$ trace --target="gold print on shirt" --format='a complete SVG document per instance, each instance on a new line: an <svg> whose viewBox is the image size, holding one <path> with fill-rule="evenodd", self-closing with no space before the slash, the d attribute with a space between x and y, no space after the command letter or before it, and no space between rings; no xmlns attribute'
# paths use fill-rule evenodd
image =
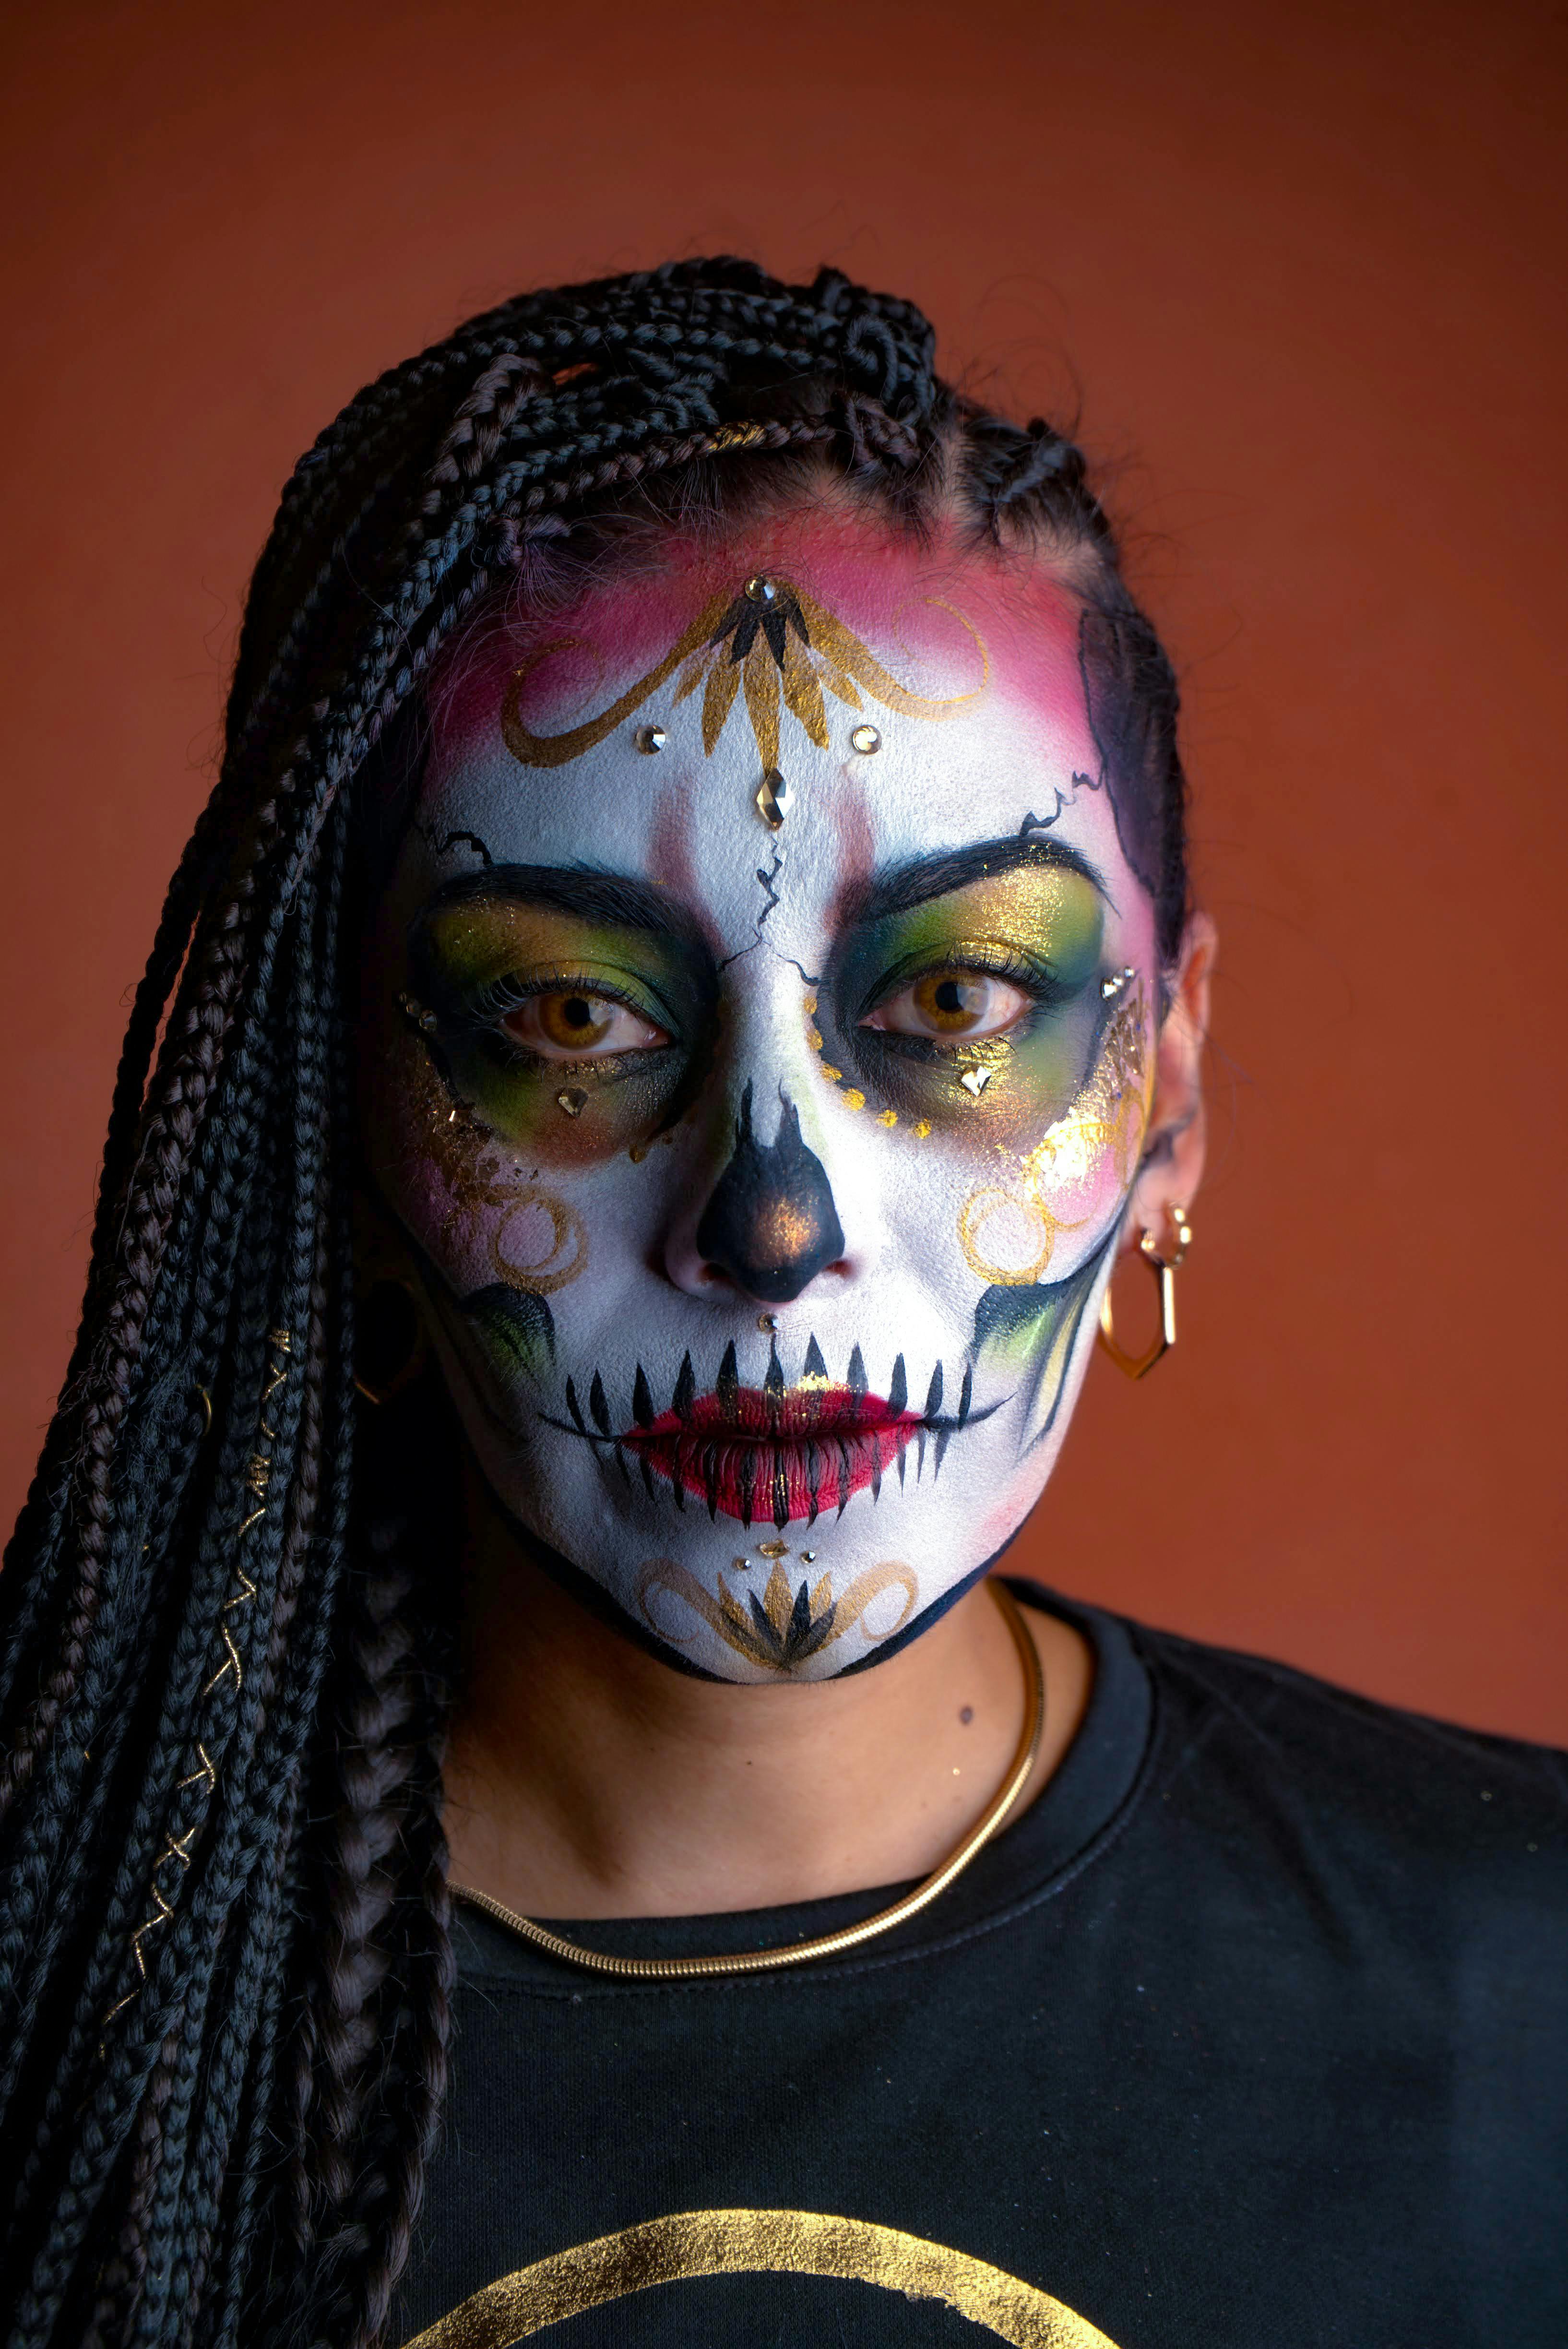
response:
<svg viewBox="0 0 1568 2349"><path fill-rule="evenodd" d="M857 2220L807 2212L740 2209L696 2211L644 2222L533 2263L481 2289L406 2345L406 2349L503 2349L593 2308L614 2302L651 2286L739 2272L793 2273L864 2282L908 2299L935 2299L1014 2349L1117 2349L1107 2335L1049 2294L984 2261L901 2230Z"/></svg>

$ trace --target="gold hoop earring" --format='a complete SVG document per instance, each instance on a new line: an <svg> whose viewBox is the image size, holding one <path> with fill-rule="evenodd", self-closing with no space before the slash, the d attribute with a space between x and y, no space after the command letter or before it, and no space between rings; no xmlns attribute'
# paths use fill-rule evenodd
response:
<svg viewBox="0 0 1568 2349"><path fill-rule="evenodd" d="M356 1392L377 1409L407 1388L423 1371L428 1355L428 1333L412 1278L386 1277L375 1281L356 1305L355 1347Z"/></svg>
<svg viewBox="0 0 1568 2349"><path fill-rule="evenodd" d="M1115 1334L1110 1287L1109 1283L1101 1302L1098 1341L1118 1368L1132 1380L1142 1379L1176 1342L1175 1274L1184 1261L1193 1236L1183 1208L1173 1204L1169 1211L1175 1232L1176 1247L1169 1257L1159 1254L1152 1231L1144 1231L1138 1245L1154 1277L1160 1298L1159 1329L1142 1353L1134 1355L1120 1345Z"/></svg>

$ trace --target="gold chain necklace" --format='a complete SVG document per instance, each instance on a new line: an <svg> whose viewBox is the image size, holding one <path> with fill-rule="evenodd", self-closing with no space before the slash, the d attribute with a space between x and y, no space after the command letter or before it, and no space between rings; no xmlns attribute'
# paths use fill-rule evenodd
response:
<svg viewBox="0 0 1568 2349"><path fill-rule="evenodd" d="M726 1955L659 1959L626 1958L592 1950L562 1938L478 1889L453 1886L453 1896L479 1909L535 1947L558 1959L597 1974L646 1981L758 1972L834 1957L912 1919L939 1897L968 1866L1015 1808L1037 1757L1045 1719L1045 1682L1037 1651L1012 1593L998 1580L987 1584L1012 1634L1026 1675L1026 1719L1008 1774L984 1814L939 1868L903 1899L856 1925L803 1942L763 1951Z"/></svg>

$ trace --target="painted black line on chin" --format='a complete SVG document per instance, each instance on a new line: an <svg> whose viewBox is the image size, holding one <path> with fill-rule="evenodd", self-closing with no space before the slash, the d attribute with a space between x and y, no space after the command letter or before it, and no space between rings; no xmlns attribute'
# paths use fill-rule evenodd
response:
<svg viewBox="0 0 1568 2349"><path fill-rule="evenodd" d="M529 1557L555 1584L579 1601L591 1615L667 1667L686 1676L717 1684L731 1685L725 1675L701 1667L637 1621L603 1586L525 1525L497 1491L477 1453L472 1455L493 1504ZM1017 1537L1029 1514L1026 1510L1003 1544L897 1633L831 1678L842 1678L867 1671L892 1657L936 1622L998 1562Z"/></svg>
<svg viewBox="0 0 1568 2349"><path fill-rule="evenodd" d="M552 1582L584 1607L589 1613L645 1653L683 1675L718 1684L730 1685L724 1674L707 1670L684 1655L636 1620L602 1585L544 1541L516 1516L485 1476L485 1481L492 1501L527 1555Z"/></svg>

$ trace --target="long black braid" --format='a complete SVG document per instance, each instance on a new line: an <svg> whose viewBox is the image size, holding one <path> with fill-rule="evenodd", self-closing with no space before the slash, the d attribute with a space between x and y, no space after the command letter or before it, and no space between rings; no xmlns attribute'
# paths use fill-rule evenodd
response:
<svg viewBox="0 0 1568 2349"><path fill-rule="evenodd" d="M612 555L616 531L695 515L724 519L833 479L919 532L943 512L981 538L1047 544L1082 595L1091 715L1129 853L1153 893L1168 959L1185 916L1183 800L1171 670L1119 579L1113 539L1073 446L1041 422L1022 429L965 404L934 374L932 330L915 309L826 272L801 288L724 259L682 264L509 302L367 388L307 451L288 485L248 597L219 781L173 880L132 1015L115 1090L83 1316L63 1392L0 1582L0 2143L6 2212L0 2275L10 2345L377 2349L413 2229L444 2085L451 1976L439 1768L456 1655L455 1434L441 1398L422 1384L376 1413L355 1401L350 1023L366 851L352 788L458 628L504 582L538 595Z"/></svg>

